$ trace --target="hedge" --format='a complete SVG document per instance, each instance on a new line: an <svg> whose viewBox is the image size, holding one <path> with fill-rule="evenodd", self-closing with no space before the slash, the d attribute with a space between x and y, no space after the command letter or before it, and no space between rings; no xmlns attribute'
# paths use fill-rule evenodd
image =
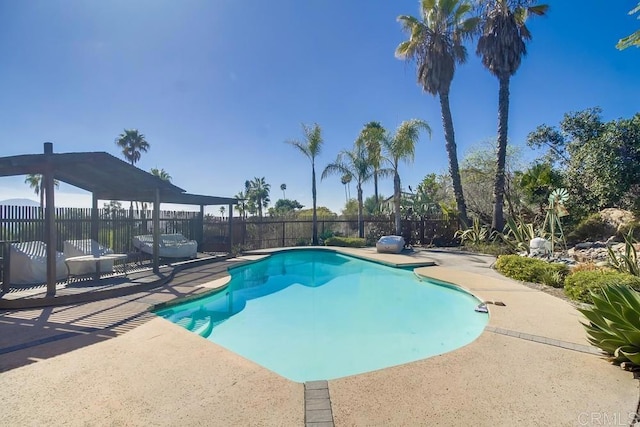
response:
<svg viewBox="0 0 640 427"><path fill-rule="evenodd" d="M591 296L591 291L598 293L603 286L610 285L624 285L632 287L636 289L640 289L640 278L627 273L623 273L613 270L598 270L594 271L578 271L568 275L565 279L564 290L566 295L573 300L588 303L593 303Z"/></svg>
<svg viewBox="0 0 640 427"><path fill-rule="evenodd" d="M550 263L539 259L533 258L523 257L519 255L504 255L499 257L495 265L497 270L504 275L513 279L523 281L535 283L544 283L559 287L562 287L562 279L568 272L568 268L565 264L555 263Z"/></svg>
<svg viewBox="0 0 640 427"><path fill-rule="evenodd" d="M329 238L325 240L325 245L328 246L351 247L356 247L358 248L365 247L365 243L366 243L364 238L359 238L341 237L335 236Z"/></svg>

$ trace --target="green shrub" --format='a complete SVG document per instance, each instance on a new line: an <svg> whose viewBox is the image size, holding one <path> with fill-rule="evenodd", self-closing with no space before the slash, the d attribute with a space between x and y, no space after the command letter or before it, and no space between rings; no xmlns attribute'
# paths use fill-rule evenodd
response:
<svg viewBox="0 0 640 427"><path fill-rule="evenodd" d="M554 263L550 263L539 259L523 257L518 255L504 255L499 257L496 263L496 270L506 276L517 280L538 283L543 283L547 282L551 285L559 283L561 284L564 277L568 272L568 267L564 264Z"/></svg>
<svg viewBox="0 0 640 427"><path fill-rule="evenodd" d="M484 242L472 244L467 242L464 246L464 249L473 252L497 256L502 255L513 254L513 248L510 246L505 244L498 241L492 242Z"/></svg>
<svg viewBox="0 0 640 427"><path fill-rule="evenodd" d="M295 246L308 246L310 243L311 242L307 239L301 237L296 240Z"/></svg>
<svg viewBox="0 0 640 427"><path fill-rule="evenodd" d="M591 292L599 294L602 288L609 285L618 285L630 286L640 290L640 277L634 276L633 275L612 270L597 270L593 271L579 271L571 273L565 278L564 289L567 296L573 300L588 303L592 303Z"/></svg>
<svg viewBox="0 0 640 427"><path fill-rule="evenodd" d="M572 243L575 242L591 240L605 240L616 233L615 228L605 222L598 213L594 213L579 223L572 232L567 235L567 240Z"/></svg>
<svg viewBox="0 0 640 427"><path fill-rule="evenodd" d="M365 246L365 238L337 237L335 236L329 238L325 240L325 246L352 247L356 247L360 248Z"/></svg>

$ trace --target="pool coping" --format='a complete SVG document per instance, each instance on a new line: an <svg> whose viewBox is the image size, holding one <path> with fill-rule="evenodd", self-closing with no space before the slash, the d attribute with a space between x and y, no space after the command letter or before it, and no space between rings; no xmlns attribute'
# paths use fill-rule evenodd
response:
<svg viewBox="0 0 640 427"><path fill-rule="evenodd" d="M575 424L584 413L626 415L638 409L638 386L631 374L564 343L579 344L565 334L554 313L559 310L577 312L566 302L506 278L498 278L461 271L457 265L428 267L428 277L470 290L472 294L507 302L507 307L492 307L491 326L469 345L443 355L381 370L328 381L333 419L336 425L415 425L423 423L493 425L534 424ZM26 353L30 357L41 357L39 361L3 373L2 379L10 392L6 397L6 410L0 417L10 425L70 420L74 423L129 422L152 424L184 423L185 404L180 398L199 394L210 399L189 416L192 424L218 421L219 425L231 425L225 414L231 414L236 425L304 425L304 388L246 360L152 314L150 320L106 341L67 348L55 357L39 352ZM114 299L113 303L120 314L126 305L136 304L141 308L151 297L136 300ZM578 318L565 316L561 320L579 330ZM184 346L186 354L178 356L171 349ZM175 386L179 380L189 385L188 390ZM155 393L153 388L163 384L162 393ZM66 308L65 317L70 318L73 308ZM36 348L51 348L53 343L45 343ZM519 321L523 316L534 320L530 323ZM7 355L21 357L25 350ZM120 366L115 375L112 366ZM101 311L86 305L87 310ZM99 330L90 335L107 333ZM194 357L188 364L183 360Z"/></svg>

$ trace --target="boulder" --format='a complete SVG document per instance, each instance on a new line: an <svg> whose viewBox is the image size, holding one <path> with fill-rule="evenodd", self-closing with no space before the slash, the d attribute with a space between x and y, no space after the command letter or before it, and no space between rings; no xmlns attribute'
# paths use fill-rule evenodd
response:
<svg viewBox="0 0 640 427"><path fill-rule="evenodd" d="M545 256L551 254L552 250L551 243L546 239L539 237L530 240L529 249L530 247L530 256Z"/></svg>
<svg viewBox="0 0 640 427"><path fill-rule="evenodd" d="M599 214L603 221L609 225L616 230L618 230L623 226L635 221L635 217L633 213L627 210L620 209L614 208L606 208L599 212Z"/></svg>

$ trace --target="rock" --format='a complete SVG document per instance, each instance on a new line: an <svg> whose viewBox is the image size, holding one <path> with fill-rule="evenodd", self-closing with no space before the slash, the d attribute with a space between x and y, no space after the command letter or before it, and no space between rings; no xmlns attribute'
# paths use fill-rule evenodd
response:
<svg viewBox="0 0 640 427"><path fill-rule="evenodd" d="M600 261L595 263L596 267L607 267L609 266L609 262L607 261Z"/></svg>
<svg viewBox="0 0 640 427"><path fill-rule="evenodd" d="M550 254L552 250L551 243L547 240L541 237L537 237L530 240L529 249L530 247L530 256L535 257L541 257L546 256Z"/></svg>
<svg viewBox="0 0 640 427"><path fill-rule="evenodd" d="M582 243L577 243L574 247L575 250L580 250L589 249L593 247L594 243L592 242L580 242Z"/></svg>
<svg viewBox="0 0 640 427"><path fill-rule="evenodd" d="M599 212L600 216L604 222L610 225L618 231L622 226L634 221L635 221L635 217L633 213L629 211L621 209L613 208L607 208Z"/></svg>

